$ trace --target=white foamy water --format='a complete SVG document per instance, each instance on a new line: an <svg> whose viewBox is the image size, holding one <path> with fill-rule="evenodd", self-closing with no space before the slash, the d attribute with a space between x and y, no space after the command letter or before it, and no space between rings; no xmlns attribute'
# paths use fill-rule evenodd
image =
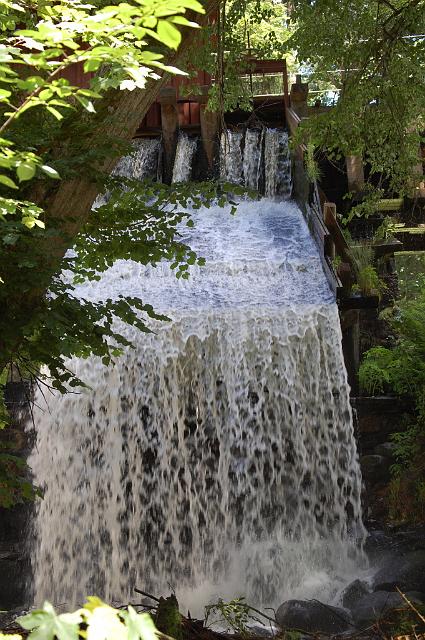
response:
<svg viewBox="0 0 425 640"><path fill-rule="evenodd" d="M361 557L357 543L363 534L360 506L360 480L337 308L329 290L316 249L299 209L292 202L278 203L265 199L240 204L236 217L219 208L197 211L195 228L189 232L191 246L208 259L205 267L192 267L189 281L177 280L167 264L151 269L121 260L97 282L79 287L79 295L93 299L135 294L172 318L169 323L155 323L155 335L128 330L135 344L111 367L104 367L98 359L74 360L68 365L92 387L78 395L56 396L44 414L37 410L37 445L30 460L36 483L46 488L38 507L34 556L34 602L78 604L87 593L126 603L134 598L134 585L161 596L174 588L183 608L199 614L208 601L244 595L255 607L275 606L289 597L315 597L328 603L357 570Z"/></svg>
<svg viewBox="0 0 425 640"><path fill-rule="evenodd" d="M243 159L242 148L243 136L242 132L226 130L222 133L220 141L220 174L221 178L229 182L242 185L244 181L243 174Z"/></svg>
<svg viewBox="0 0 425 640"><path fill-rule="evenodd" d="M251 129L247 129L245 136L244 159L244 171L245 185L249 188L258 190L260 181L262 164L262 152L264 132L263 130Z"/></svg>
<svg viewBox="0 0 425 640"><path fill-rule="evenodd" d="M160 157L162 146L161 138L137 138L132 141L133 150L130 154L119 159L111 174L114 176L120 176L139 180L148 179L155 180L160 179ZM110 192L98 195L92 208L96 208L105 205L108 201L110 197Z"/></svg>
<svg viewBox="0 0 425 640"><path fill-rule="evenodd" d="M289 198L292 190L291 175L291 160L289 151L288 136L287 132L275 129L267 129L265 135L265 194L268 198L280 193L281 197Z"/></svg>
<svg viewBox="0 0 425 640"><path fill-rule="evenodd" d="M197 145L197 138L193 137L190 137L184 133L180 132L178 139L172 177L172 183L181 182L188 182L191 178L193 160Z"/></svg>

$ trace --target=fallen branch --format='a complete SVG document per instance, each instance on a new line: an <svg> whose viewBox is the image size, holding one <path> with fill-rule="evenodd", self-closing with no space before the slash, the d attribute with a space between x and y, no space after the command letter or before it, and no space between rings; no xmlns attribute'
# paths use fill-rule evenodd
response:
<svg viewBox="0 0 425 640"><path fill-rule="evenodd" d="M425 618L418 610L413 604L406 596L397 586L396 589L399 594L408 605L416 614L423 623L425 623Z"/></svg>

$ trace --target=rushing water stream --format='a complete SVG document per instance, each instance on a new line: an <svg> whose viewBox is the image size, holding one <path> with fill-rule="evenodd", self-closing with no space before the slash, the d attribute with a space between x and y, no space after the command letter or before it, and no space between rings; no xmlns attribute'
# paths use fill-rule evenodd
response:
<svg viewBox="0 0 425 640"><path fill-rule="evenodd" d="M35 524L34 600L38 605L45 597L56 603L77 604L85 595L94 593L109 600L132 601L134 585L161 596L174 587L181 604L197 614L209 600L244 595L255 606L274 606L290 597L316 597L329 602L354 573L359 559L357 542L363 535L360 506L361 481L354 437L337 307L328 288L316 247L296 204L265 199L240 203L235 217L222 208L197 211L195 228L187 235L192 247L208 259L205 267L192 267L189 281L177 280L167 264L148 269L131 262L117 262L99 281L79 287L80 295L96 300L120 294L138 295L173 319L154 326L156 333L147 335L129 331L136 345L109 368L96 359L71 361L70 366L93 388L78 395L56 396L45 413L37 413L37 445L30 460L36 483L46 487ZM258 159L247 155L247 148L259 149L254 136L245 143L245 159L234 133L230 150L241 164L222 173L253 186L260 170ZM279 184L287 196L291 179L279 177L285 160L283 151L276 159L266 158L266 188L273 197ZM282 139L266 131L265 142L277 148Z"/></svg>

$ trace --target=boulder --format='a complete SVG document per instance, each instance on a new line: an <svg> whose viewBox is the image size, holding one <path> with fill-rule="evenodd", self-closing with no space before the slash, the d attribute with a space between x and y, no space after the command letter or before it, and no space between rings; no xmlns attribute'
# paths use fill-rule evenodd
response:
<svg viewBox="0 0 425 640"><path fill-rule="evenodd" d="M404 600L397 592L380 591L376 591L362 597L351 609L352 616L355 624L358 629L364 629L370 626L384 617L392 610L402 606L407 606ZM421 604L421 594L411 592L406 595L412 603Z"/></svg>
<svg viewBox="0 0 425 640"><path fill-rule="evenodd" d="M418 550L395 558L393 557L387 560L386 564L375 574L373 581L373 587L374 591L393 591L398 587L402 592L415 591L425 593L425 550Z"/></svg>
<svg viewBox="0 0 425 640"><path fill-rule="evenodd" d="M298 600L289 600L281 605L277 610L276 615L276 623L283 629L297 629L312 633L319 632L327 634L335 634L342 633L348 630L353 626L348 613L344 609L331 606L315 600L308 601Z"/></svg>
<svg viewBox="0 0 425 640"><path fill-rule="evenodd" d="M272 638L276 637L278 631L277 627L271 626L262 626L259 624L255 624L247 626L251 635L257 637Z"/></svg>
<svg viewBox="0 0 425 640"><path fill-rule="evenodd" d="M386 484L390 477L390 472L391 460L387 457L380 455L376 455L363 455L360 459L360 464L364 481L367 485Z"/></svg>
<svg viewBox="0 0 425 640"><path fill-rule="evenodd" d="M395 443L391 442L383 442L385 443L378 444L374 449L374 453L377 455L390 458L393 459L394 455Z"/></svg>
<svg viewBox="0 0 425 640"><path fill-rule="evenodd" d="M370 590L367 583L358 579L356 579L346 587L342 595L342 606L348 609L352 609L364 596L368 594Z"/></svg>

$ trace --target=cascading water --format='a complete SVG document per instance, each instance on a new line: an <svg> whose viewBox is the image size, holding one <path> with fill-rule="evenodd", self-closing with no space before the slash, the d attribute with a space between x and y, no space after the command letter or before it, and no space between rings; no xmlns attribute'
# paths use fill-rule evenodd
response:
<svg viewBox="0 0 425 640"><path fill-rule="evenodd" d="M290 197L291 193L291 173L290 169L291 165L287 132L274 129L267 129L265 135L265 195L269 197L278 194L286 198Z"/></svg>
<svg viewBox="0 0 425 640"><path fill-rule="evenodd" d="M114 175L124 176L129 178L140 179L150 178L154 180L159 179L159 156L161 149L161 142L160 138L138 138L133 141L134 152L120 159L113 171Z"/></svg>
<svg viewBox="0 0 425 640"><path fill-rule="evenodd" d="M172 176L172 183L181 182L188 182L191 178L193 158L197 147L197 138L191 137L182 132L179 134L175 159Z"/></svg>
<svg viewBox="0 0 425 640"><path fill-rule="evenodd" d="M189 281L177 280L167 263L151 269L129 262L119 261L97 282L79 286L79 295L98 300L123 293L140 296L173 320L152 325L157 333L146 335L127 330L135 345L108 369L97 359L71 361L69 366L92 387L79 395L57 396L44 414L37 410L37 444L30 460L36 483L46 489L38 508L34 557L34 602L77 603L90 592L112 601L131 602L134 585L160 595L174 587L182 607L198 614L208 601L245 595L254 606L275 606L289 597L316 597L329 602L354 573L359 560L358 541L363 535L360 505L361 478L357 458L337 308L330 293L315 246L299 209L294 203L265 200L240 203L236 216L230 216L227 209L213 208L195 213L195 229L182 231L185 240L208 261L205 267L192 266Z"/></svg>
<svg viewBox="0 0 425 640"><path fill-rule="evenodd" d="M236 184L242 184L253 189L259 189L263 164L265 177L264 193L268 198L277 196L280 200L289 198L292 190L291 177L291 165L288 134L284 130L266 128L261 130L257 129L247 129L244 135L241 131L232 131L228 130L221 135L220 172L221 178Z"/></svg>
<svg viewBox="0 0 425 640"><path fill-rule="evenodd" d="M159 162L161 147L161 142L160 138L139 138L133 140L132 145L134 149L129 155L121 158L117 163L112 172L112 176L121 176L129 178L143 180L143 179L160 180ZM111 194L107 192L98 196L95 201L93 208L99 207L107 203Z"/></svg>
<svg viewBox="0 0 425 640"><path fill-rule="evenodd" d="M244 159L244 173L245 185L250 188L258 190L261 173L261 167L263 135L263 130L251 129L247 129L245 136Z"/></svg>
<svg viewBox="0 0 425 640"><path fill-rule="evenodd" d="M243 136L242 132L236 131L236 132L227 130L221 134L220 149L220 174L221 178L235 184L243 184L244 180L243 175L243 163L242 146Z"/></svg>

